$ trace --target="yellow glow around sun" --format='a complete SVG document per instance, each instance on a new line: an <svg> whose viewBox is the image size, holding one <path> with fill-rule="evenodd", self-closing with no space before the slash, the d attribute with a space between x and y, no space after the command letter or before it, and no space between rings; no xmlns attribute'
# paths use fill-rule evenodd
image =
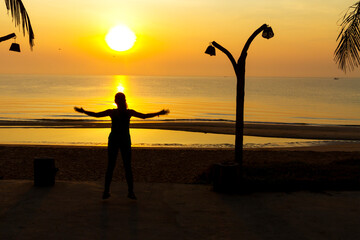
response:
<svg viewBox="0 0 360 240"><path fill-rule="evenodd" d="M109 47L114 50L117 51L124 51L128 50L134 46L136 40L136 36L134 33L131 29L124 25L118 25L109 30L108 34L106 35L105 40Z"/></svg>

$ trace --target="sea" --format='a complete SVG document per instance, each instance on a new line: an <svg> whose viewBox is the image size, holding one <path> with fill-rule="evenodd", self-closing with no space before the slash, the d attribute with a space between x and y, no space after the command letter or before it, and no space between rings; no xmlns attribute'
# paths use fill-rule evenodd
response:
<svg viewBox="0 0 360 240"><path fill-rule="evenodd" d="M141 76L107 75L0 75L0 121L79 120L90 120L88 116L77 113L73 110L74 106L82 107L91 111L102 111L114 107L114 95L120 91L126 94L128 107L137 111L146 113L158 111L162 109L169 109L171 114L155 119L159 121L217 121L234 122L236 105L236 77L226 77ZM360 78L274 77L246 77L245 92L245 111L244 118L245 122L323 125L360 125ZM30 144L81 145L106 145L109 129L97 129L89 127L84 129L67 129L4 127L0 128L0 143ZM233 147L234 139L233 135L195 133L163 130L157 130L131 129L133 144L141 146L178 146ZM245 144L258 147L263 145L276 146L283 144L292 145L301 144L306 140L246 137ZM132 121L141 121L134 118ZM91 119L100 121L104 119Z"/></svg>

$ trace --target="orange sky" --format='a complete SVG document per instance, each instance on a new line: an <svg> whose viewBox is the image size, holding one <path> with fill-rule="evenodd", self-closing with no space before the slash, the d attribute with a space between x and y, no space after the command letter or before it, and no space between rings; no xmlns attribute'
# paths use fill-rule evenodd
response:
<svg viewBox="0 0 360 240"><path fill-rule="evenodd" d="M337 22L347 8L357 1L339 0L296 0L289 1L281 0L261 0L257 1L239 0L220 1L216 0L159 0L155 1L143 0L132 1L110 0L97 1L91 0L65 0L61 1L23 0L24 4L28 11L35 33L35 47L31 52L27 40L13 24L11 18L7 13L5 3L0 4L0 36L15 32L18 36L17 41L21 46L21 54L7 51L12 41L0 42L0 73L41 74L89 74L134 75L171 75L234 76L232 67L226 56L218 51L216 58L203 54L209 42L214 40L226 47L237 59L245 42L252 32L264 23L271 24L276 35L273 39L267 40L259 36L253 42L248 53L246 72L248 76L312 76L339 77L346 76L337 67L333 60L333 53L336 46L336 39L339 29ZM104 39L108 30L118 24L125 24L135 32L137 41L132 49L126 52L115 52L107 46ZM350 77L360 77L360 68L346 75Z"/></svg>

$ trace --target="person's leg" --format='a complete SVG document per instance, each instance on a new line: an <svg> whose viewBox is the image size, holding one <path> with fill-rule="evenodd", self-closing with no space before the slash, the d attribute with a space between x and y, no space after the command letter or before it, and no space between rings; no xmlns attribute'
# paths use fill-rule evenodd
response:
<svg viewBox="0 0 360 240"><path fill-rule="evenodd" d="M128 185L128 197L134 199L136 199L133 189L133 177L131 163L131 156L132 158L131 149L131 145L129 144L123 144L120 148L123 162L125 173L126 180Z"/></svg>
<svg viewBox="0 0 360 240"><path fill-rule="evenodd" d="M105 178L105 185L103 198L107 198L110 197L110 193L109 195L110 189L110 185L112 180L113 174L114 169L115 169L118 152L118 145L109 139L108 146L108 164L106 173Z"/></svg>

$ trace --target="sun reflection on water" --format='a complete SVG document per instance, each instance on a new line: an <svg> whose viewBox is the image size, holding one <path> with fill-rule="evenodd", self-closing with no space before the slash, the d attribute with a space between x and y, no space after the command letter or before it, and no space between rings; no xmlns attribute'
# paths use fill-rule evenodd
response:
<svg viewBox="0 0 360 240"><path fill-rule="evenodd" d="M107 102L111 102L113 106L117 107L114 101L114 97L116 93L121 92L126 95L126 100L129 109L132 109L144 113L149 113L159 111L162 109L170 109L169 103L164 103L163 99L157 96L156 91L153 95L153 92L148 92L144 91L149 85L149 81L134 81L134 77L123 75L114 75L112 78L111 92L110 90L106 99Z"/></svg>
<svg viewBox="0 0 360 240"><path fill-rule="evenodd" d="M129 77L125 75L115 75L114 77L113 75L114 85L115 83L115 88L113 89L116 89L114 94L116 94L118 92L123 92L125 94L127 93L128 87Z"/></svg>
<svg viewBox="0 0 360 240"><path fill-rule="evenodd" d="M117 106L114 101L114 97L116 93L121 92L125 94L127 99L129 98L127 93L129 90L128 84L129 80L129 77L125 75L116 75L112 76L113 80L112 88L111 88L112 90L108 97L109 101L112 101L114 106Z"/></svg>
<svg viewBox="0 0 360 240"><path fill-rule="evenodd" d="M114 97L116 93L121 92L125 94L127 103L129 108L133 109L137 109L141 104L142 101L140 95L134 96L134 91L136 91L137 87L136 85L131 84L131 77L124 75L114 75L113 78L113 90L112 94L109 98L113 101L114 101ZM116 106L115 102L113 105Z"/></svg>
<svg viewBox="0 0 360 240"><path fill-rule="evenodd" d="M118 87L117 88L118 92L123 92L123 94L125 89L124 86L120 83Z"/></svg>

